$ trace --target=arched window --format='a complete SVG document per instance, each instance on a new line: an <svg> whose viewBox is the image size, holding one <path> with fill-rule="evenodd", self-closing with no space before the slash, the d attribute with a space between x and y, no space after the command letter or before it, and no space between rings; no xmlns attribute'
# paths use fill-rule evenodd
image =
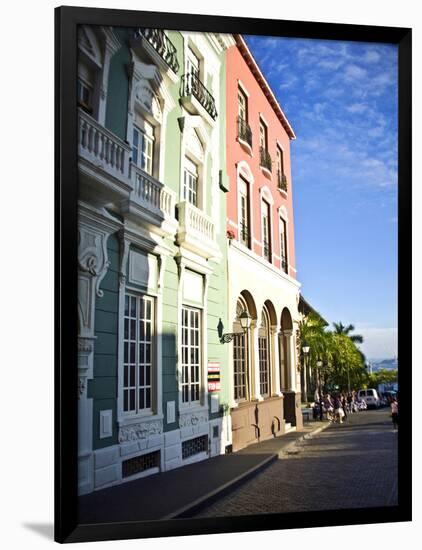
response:
<svg viewBox="0 0 422 550"><path fill-rule="evenodd" d="M248 372L249 368L248 361L248 334L243 332L239 319L241 314L245 311L249 313L246 301L241 297L239 297L236 307L236 318L233 329L235 333L239 333L233 338L233 355L234 377L234 400L239 401L246 400L248 397Z"/></svg>
<svg viewBox="0 0 422 550"><path fill-rule="evenodd" d="M268 310L266 306L263 306L261 325L258 332L259 369L260 391L261 396L266 397L270 395L270 341L270 319Z"/></svg>

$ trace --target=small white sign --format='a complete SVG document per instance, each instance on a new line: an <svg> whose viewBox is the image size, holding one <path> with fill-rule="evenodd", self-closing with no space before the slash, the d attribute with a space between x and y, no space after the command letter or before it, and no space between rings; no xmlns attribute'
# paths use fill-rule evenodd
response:
<svg viewBox="0 0 422 550"><path fill-rule="evenodd" d="M217 413L219 409L219 394L211 394L211 413Z"/></svg>
<svg viewBox="0 0 422 550"><path fill-rule="evenodd" d="M175 421L175 401L170 401L172 402L167 402L167 423L174 423Z"/></svg>
<svg viewBox="0 0 422 550"><path fill-rule="evenodd" d="M106 438L112 436L112 410L102 410L104 411L100 411L100 433L99 435L100 439Z"/></svg>

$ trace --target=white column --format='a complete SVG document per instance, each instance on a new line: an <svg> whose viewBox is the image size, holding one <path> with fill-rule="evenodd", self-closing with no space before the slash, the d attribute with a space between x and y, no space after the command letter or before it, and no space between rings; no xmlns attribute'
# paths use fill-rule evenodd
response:
<svg viewBox="0 0 422 550"><path fill-rule="evenodd" d="M254 392L253 397L259 401L264 400L260 393L260 388L259 365L259 358L258 335L258 326L255 324L252 328L251 324L251 346L252 355L251 360L252 374L254 382Z"/></svg>
<svg viewBox="0 0 422 550"><path fill-rule="evenodd" d="M279 336L277 327L272 327L271 332L273 344L273 357L272 355L273 370L274 378L273 376L272 394L279 396L281 395L280 380L280 363L279 340Z"/></svg>

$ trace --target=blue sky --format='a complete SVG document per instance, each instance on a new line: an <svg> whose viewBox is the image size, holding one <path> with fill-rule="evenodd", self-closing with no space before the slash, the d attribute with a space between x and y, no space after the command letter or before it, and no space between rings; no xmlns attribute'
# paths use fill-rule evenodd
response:
<svg viewBox="0 0 422 550"><path fill-rule="evenodd" d="M330 322L341 321L345 324L353 323L365 339L362 349L369 359L393 357L397 352L397 49L393 45L249 36L246 41L294 129L297 138L291 145L297 274L304 297Z"/></svg>

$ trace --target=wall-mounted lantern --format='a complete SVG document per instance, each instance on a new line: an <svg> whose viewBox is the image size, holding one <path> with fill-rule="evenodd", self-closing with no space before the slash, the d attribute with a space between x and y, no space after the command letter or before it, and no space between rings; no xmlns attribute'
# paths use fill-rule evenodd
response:
<svg viewBox="0 0 422 550"><path fill-rule="evenodd" d="M232 341L235 336L242 335L250 328L251 324L251 320L252 320L247 311L243 311L239 317L239 319L243 332L235 333L230 333L222 334L220 341L222 343L228 343Z"/></svg>

